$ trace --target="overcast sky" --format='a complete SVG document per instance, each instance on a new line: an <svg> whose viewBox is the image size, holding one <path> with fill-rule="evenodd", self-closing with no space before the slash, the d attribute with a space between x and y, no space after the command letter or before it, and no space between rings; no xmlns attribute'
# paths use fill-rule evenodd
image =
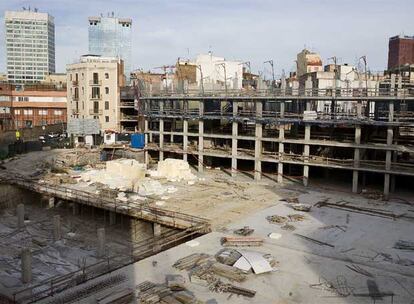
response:
<svg viewBox="0 0 414 304"><path fill-rule="evenodd" d="M321 54L324 64L330 56L337 56L341 63L355 64L360 56L366 55L370 69L374 71L383 70L387 65L388 37L399 34L414 35L414 0L282 0L212 0L208 1L192 0L37 0L30 1L9 0L0 0L1 23L0 40L0 71L5 71L4 10L20 10L24 6L36 7L42 12L47 12L55 17L56 31L56 50L57 72L65 72L65 65L88 51L88 16L106 14L113 11L118 17L129 17L133 19L132 63L134 68L150 69L157 66L174 64L178 57L193 57L199 53L207 52L211 49L214 55L251 62L253 71L264 70L269 76L270 70L269 66L262 63L267 60L274 59L276 74L280 74L282 69L294 71L296 54L305 47Z"/></svg>

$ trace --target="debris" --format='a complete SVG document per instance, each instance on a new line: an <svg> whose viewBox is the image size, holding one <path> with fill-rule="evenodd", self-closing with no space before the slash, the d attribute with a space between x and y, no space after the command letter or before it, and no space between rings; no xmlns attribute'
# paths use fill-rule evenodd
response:
<svg viewBox="0 0 414 304"><path fill-rule="evenodd" d="M295 235L302 238L315 243L322 246L328 246L334 248L335 246L331 244L320 241L303 235L295 233Z"/></svg>
<svg viewBox="0 0 414 304"><path fill-rule="evenodd" d="M210 284L209 288L211 291L218 292L226 292L244 296L249 297L254 297L256 293L256 291L255 291L240 287L230 284L224 283L220 280L218 280Z"/></svg>
<svg viewBox="0 0 414 304"><path fill-rule="evenodd" d="M224 264L232 266L236 263L241 256L241 255L237 250L229 248L225 248L221 250L215 255L216 260L221 263Z"/></svg>
<svg viewBox="0 0 414 304"><path fill-rule="evenodd" d="M244 226L243 228L232 231L234 232L234 234L245 236L251 235L254 231L254 229L252 229L248 226Z"/></svg>
<svg viewBox="0 0 414 304"><path fill-rule="evenodd" d="M221 244L224 246L261 246L263 243L263 239L259 237L238 237L226 236L228 237L223 237L221 240Z"/></svg>
<svg viewBox="0 0 414 304"><path fill-rule="evenodd" d="M281 226L281 229L285 230L292 231L296 230L295 226L292 225L287 223L285 225Z"/></svg>
<svg viewBox="0 0 414 304"><path fill-rule="evenodd" d="M189 269L196 267L194 266L200 265L204 262L212 258L210 255L202 253L195 253L188 256L178 260L172 266L180 270L191 270Z"/></svg>
<svg viewBox="0 0 414 304"><path fill-rule="evenodd" d="M269 272L271 272L273 269L268 260L263 257L263 254L257 252L249 251L239 251L239 252L242 256L241 258L244 258L251 266L255 274L259 274ZM239 260L235 263L239 262L240 259ZM244 261L240 262L243 263Z"/></svg>
<svg viewBox="0 0 414 304"><path fill-rule="evenodd" d="M273 216L269 216L265 218L271 223L282 224L288 221L287 217L276 215L271 215Z"/></svg>
<svg viewBox="0 0 414 304"><path fill-rule="evenodd" d="M183 276L181 275L167 275L166 278L166 284L168 288L173 291L180 291L185 290L185 285L184 287L185 281L185 280Z"/></svg>
<svg viewBox="0 0 414 304"><path fill-rule="evenodd" d="M279 233L271 233L267 236L270 238L275 239L279 239L283 236Z"/></svg>
<svg viewBox="0 0 414 304"><path fill-rule="evenodd" d="M187 161L176 159L168 158L158 162L157 172L151 172L152 176L156 176L168 178L166 179L170 181L173 180L181 181L179 180L194 181L197 177L192 173L189 165Z"/></svg>
<svg viewBox="0 0 414 304"><path fill-rule="evenodd" d="M289 221L293 222L297 222L302 221L305 219L305 216L300 214L291 214L287 216L289 220Z"/></svg>
<svg viewBox="0 0 414 304"><path fill-rule="evenodd" d="M312 206L310 205L302 204L298 203L300 204L293 204L292 207L294 210L299 211L308 212L310 211Z"/></svg>
<svg viewBox="0 0 414 304"><path fill-rule="evenodd" d="M398 215L386 210L376 209L358 206L348 204L350 203L345 201L344 201L340 201L336 203L320 202L314 205L320 207L327 207L336 209L340 209L353 212L360 213L372 216L376 216L395 219L402 217L406 217L404 214Z"/></svg>
<svg viewBox="0 0 414 304"><path fill-rule="evenodd" d="M339 276L336 278L336 282L330 282L323 278L323 277L319 279L319 283L315 284L310 284L309 287L311 288L330 292L339 296L344 297L350 296L352 292L352 288L348 286L346 278L342 276Z"/></svg>
<svg viewBox="0 0 414 304"><path fill-rule="evenodd" d="M185 244L190 247L196 247L200 245L201 244L197 241L193 240L189 241L188 240Z"/></svg>
<svg viewBox="0 0 414 304"><path fill-rule="evenodd" d="M352 266L346 265L346 267L353 271L366 276L369 277L374 277L371 273L365 270L359 266L354 264L350 265Z"/></svg>
<svg viewBox="0 0 414 304"><path fill-rule="evenodd" d="M408 241L400 240L396 242L393 248L397 249L406 250L414 250L414 242Z"/></svg>
<svg viewBox="0 0 414 304"><path fill-rule="evenodd" d="M246 272L243 271L235 267L227 265L217 262L213 263L212 263L209 269L209 271L213 272L215 274L229 279L238 282L242 282L246 280Z"/></svg>

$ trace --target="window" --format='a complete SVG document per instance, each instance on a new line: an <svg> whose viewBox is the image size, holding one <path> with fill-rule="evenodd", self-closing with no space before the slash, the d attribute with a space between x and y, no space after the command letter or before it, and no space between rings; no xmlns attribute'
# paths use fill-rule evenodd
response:
<svg viewBox="0 0 414 304"><path fill-rule="evenodd" d="M105 122L109 122L109 116L105 116Z"/></svg>
<svg viewBox="0 0 414 304"><path fill-rule="evenodd" d="M62 115L62 110L54 110L54 115Z"/></svg>
<svg viewBox="0 0 414 304"><path fill-rule="evenodd" d="M39 115L47 115L48 113L48 111L46 110L39 110L38 114L39 112Z"/></svg>
<svg viewBox="0 0 414 304"><path fill-rule="evenodd" d="M14 110L14 114L16 115L20 115L20 110Z"/></svg>
<svg viewBox="0 0 414 304"><path fill-rule="evenodd" d="M23 113L25 115L33 115L33 110L29 109L31 110L24 110Z"/></svg>
<svg viewBox="0 0 414 304"><path fill-rule="evenodd" d="M100 98L100 88L98 87L92 87L92 98Z"/></svg>
<svg viewBox="0 0 414 304"><path fill-rule="evenodd" d="M109 87L105 87L105 93L108 94L109 94Z"/></svg>
<svg viewBox="0 0 414 304"><path fill-rule="evenodd" d="M109 101L105 101L105 110L109 110Z"/></svg>
<svg viewBox="0 0 414 304"><path fill-rule="evenodd" d="M109 73L105 73L105 79L109 79Z"/></svg>
<svg viewBox="0 0 414 304"><path fill-rule="evenodd" d="M76 87L74 90L74 99L77 99L75 100L79 99L79 89Z"/></svg>
<svg viewBox="0 0 414 304"><path fill-rule="evenodd" d="M99 103L100 102L96 101L92 104L94 105L93 110L94 108L94 113L98 113L99 111Z"/></svg>
<svg viewBox="0 0 414 304"><path fill-rule="evenodd" d="M93 73L93 84L98 84L99 82L99 78L98 73Z"/></svg>

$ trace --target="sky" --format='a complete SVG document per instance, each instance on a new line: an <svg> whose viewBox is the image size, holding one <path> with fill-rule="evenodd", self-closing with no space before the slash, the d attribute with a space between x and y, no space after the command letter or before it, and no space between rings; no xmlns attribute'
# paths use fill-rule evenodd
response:
<svg viewBox="0 0 414 304"><path fill-rule="evenodd" d="M262 72L270 78L271 74L270 65L263 62L273 59L276 75L295 70L296 54L305 47L321 54L324 64L329 63L328 58L336 55L339 63L356 64L362 55L367 56L368 67L372 71L381 71L386 69L389 37L400 34L414 35L414 0L406 0L393 1L387 0L212 0L208 1L194 0L34 0L30 1L16 0L0 0L0 72L5 72L6 62L4 31L4 10L20 10L24 7L38 8L40 12L47 12L55 17L56 33L56 72L64 72L66 64L74 62L83 54L88 53L88 17L113 12L119 17L129 17L133 19L132 36L132 65L134 69L141 68L146 70L165 65L174 65L178 58L194 58L197 54L206 53L210 50L217 56L251 62L253 72Z"/></svg>

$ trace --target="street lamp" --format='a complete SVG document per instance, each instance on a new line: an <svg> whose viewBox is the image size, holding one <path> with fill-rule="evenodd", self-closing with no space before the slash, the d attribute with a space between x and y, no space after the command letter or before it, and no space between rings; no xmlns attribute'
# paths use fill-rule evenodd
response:
<svg viewBox="0 0 414 304"><path fill-rule="evenodd" d="M204 77L203 79L203 74L202 70L201 65L196 65L196 69L197 67L200 71L200 74L201 78L200 76L201 81L200 84L201 82L202 95L204 95L204 85L203 81Z"/></svg>
<svg viewBox="0 0 414 304"><path fill-rule="evenodd" d="M225 93L227 96L227 84L226 69L226 65L223 61L223 63L215 64L221 66L222 66L224 70L224 77L225 89Z"/></svg>
<svg viewBox="0 0 414 304"><path fill-rule="evenodd" d="M264 64L267 63L269 63L271 67L272 73L272 77L273 83L272 81L272 86L274 86L275 82L274 66L274 64L273 60L267 60L269 61L265 61Z"/></svg>

